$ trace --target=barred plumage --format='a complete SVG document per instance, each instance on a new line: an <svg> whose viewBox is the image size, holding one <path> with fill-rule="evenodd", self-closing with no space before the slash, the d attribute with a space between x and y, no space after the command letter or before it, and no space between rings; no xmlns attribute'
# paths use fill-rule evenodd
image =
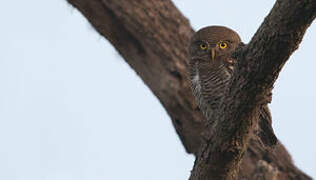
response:
<svg viewBox="0 0 316 180"><path fill-rule="evenodd" d="M208 65L198 68L200 67L197 67L202 65L197 62L196 63L193 67L191 75L192 82L191 86L195 97L202 112L207 119L209 119L210 118L212 114L218 106L220 101L220 99L223 95L223 90L226 86L231 76L229 72L223 64L221 65L217 68L212 71L210 71L206 69L203 68ZM202 72L199 70L201 68ZM205 72L202 71L205 70Z"/></svg>
<svg viewBox="0 0 316 180"><path fill-rule="evenodd" d="M190 47L190 74L192 91L202 112L208 121L208 122L213 123L212 117L214 112L216 111L228 85L229 81L231 78L235 61L231 56L232 52L240 45L241 41L237 33L230 29L225 27L215 26L210 26L200 30L192 37ZM271 116L267 105L263 105L260 110L259 129L255 130L257 135L259 136L263 143L269 146L276 144L277 140L274 134L271 124Z"/></svg>

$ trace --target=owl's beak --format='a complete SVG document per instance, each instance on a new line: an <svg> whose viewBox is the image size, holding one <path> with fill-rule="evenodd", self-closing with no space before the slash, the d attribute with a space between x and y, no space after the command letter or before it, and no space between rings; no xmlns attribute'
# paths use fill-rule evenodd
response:
<svg viewBox="0 0 316 180"><path fill-rule="evenodd" d="M215 63L215 49L213 47L211 50L211 57L212 63Z"/></svg>

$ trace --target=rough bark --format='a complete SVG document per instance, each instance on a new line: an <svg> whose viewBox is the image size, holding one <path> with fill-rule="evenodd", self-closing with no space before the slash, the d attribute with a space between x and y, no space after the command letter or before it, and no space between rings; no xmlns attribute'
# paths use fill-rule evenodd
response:
<svg viewBox="0 0 316 180"><path fill-rule="evenodd" d="M229 157L227 162L234 161L227 166L238 167L239 162L242 158L238 179L251 179L259 177L273 177L277 175L278 179L311 179L295 167L289 155L283 146L279 144L273 149L266 149L256 137L247 138L251 128L252 118L248 118L256 111L257 104L267 88L271 87L285 61L299 43L306 29L314 17L315 8L311 1L279 0L271 13L248 46L236 54L237 58L244 59L245 63L239 65L232 84L232 90L227 93L227 100L231 102L231 108L224 103L219 114L227 110L220 122L227 123L237 119L237 125L242 129L235 129L231 126L224 126L218 129L221 133L216 145L210 145L211 133L206 133L202 139L203 131L212 132L213 128L206 126L204 118L197 106L191 93L187 74L188 70L188 56L187 47L193 31L188 21L169 0L135 0L131 1L117 0L67 0L82 13L101 35L108 39L126 61L138 74L158 98L170 116L174 126L187 152L196 154L197 158L191 179L202 179L203 174L207 174L204 179L210 179L209 169L210 155L214 147L222 140L234 141L234 144L226 143L222 149L237 148L237 153L233 154L234 158ZM239 101L234 102L232 98L251 102L246 106ZM239 84L243 89L250 88L247 92L236 91ZM275 54L273 50L282 48L281 54ZM238 116L231 118L234 112L238 112ZM297 4L292 7L285 4ZM299 22L292 24L294 20L299 20ZM199 153L199 149L203 149L203 153ZM224 157L219 152L218 157ZM249 91L250 96L245 97ZM265 45L271 48L265 49ZM249 68L255 68L251 72ZM251 78L254 72L255 77ZM262 68L257 66L262 64ZM272 58L273 60L265 61ZM292 16L293 20L289 20ZM279 43L272 42L279 41Z"/></svg>

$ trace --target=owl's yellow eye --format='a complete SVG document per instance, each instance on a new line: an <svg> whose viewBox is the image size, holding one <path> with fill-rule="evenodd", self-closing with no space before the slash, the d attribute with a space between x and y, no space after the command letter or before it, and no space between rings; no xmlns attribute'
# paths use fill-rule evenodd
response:
<svg viewBox="0 0 316 180"><path fill-rule="evenodd" d="M220 48L223 49L227 48L227 43L224 42L220 42L219 45Z"/></svg>
<svg viewBox="0 0 316 180"><path fill-rule="evenodd" d="M200 44L200 49L205 50L207 49L207 45L205 44Z"/></svg>

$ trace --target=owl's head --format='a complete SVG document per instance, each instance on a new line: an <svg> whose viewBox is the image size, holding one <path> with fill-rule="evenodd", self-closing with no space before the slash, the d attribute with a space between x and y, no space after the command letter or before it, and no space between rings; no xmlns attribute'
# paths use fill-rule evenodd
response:
<svg viewBox="0 0 316 180"><path fill-rule="evenodd" d="M192 36L190 44L189 49L191 60L191 62L200 61L204 63L210 63L214 65L221 63L225 63L222 61L230 61L231 53L238 47L241 42L239 35L234 31L226 27L220 26L210 26L202 28L198 31Z"/></svg>

